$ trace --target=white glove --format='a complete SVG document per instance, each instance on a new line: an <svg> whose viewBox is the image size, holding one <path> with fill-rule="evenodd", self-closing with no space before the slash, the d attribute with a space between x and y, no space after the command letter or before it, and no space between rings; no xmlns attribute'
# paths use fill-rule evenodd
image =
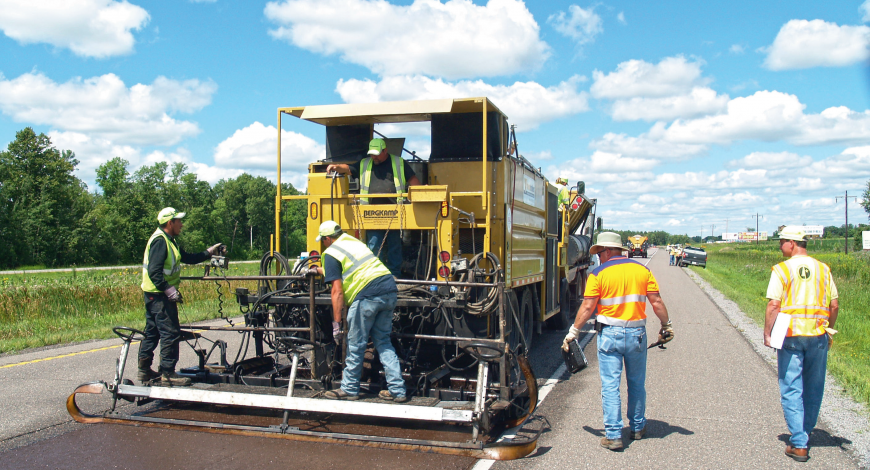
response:
<svg viewBox="0 0 870 470"><path fill-rule="evenodd" d="M184 303L180 292L174 286L170 286L169 288L164 291L164 293L167 297L169 301L177 303Z"/></svg>
<svg viewBox="0 0 870 470"><path fill-rule="evenodd" d="M220 249L223 245L222 243L218 243L208 248L207 250L211 255L220 254L221 250Z"/></svg>
<svg viewBox="0 0 870 470"><path fill-rule="evenodd" d="M340 322L332 321L333 332L333 336L336 343L339 343L343 335L342 334L340 330L341 326Z"/></svg>
<svg viewBox="0 0 870 470"><path fill-rule="evenodd" d="M569 330L569 332L566 336L563 341L562 349L565 351L569 351L569 343L577 339L580 332L580 330L572 325Z"/></svg>

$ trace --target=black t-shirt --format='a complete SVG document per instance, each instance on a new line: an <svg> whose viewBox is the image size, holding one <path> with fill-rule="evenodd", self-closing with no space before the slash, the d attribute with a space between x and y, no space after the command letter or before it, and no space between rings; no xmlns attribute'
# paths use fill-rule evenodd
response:
<svg viewBox="0 0 870 470"><path fill-rule="evenodd" d="M393 166L389 158L378 164L373 161L372 168L372 175L369 190L369 194L391 194L396 192L393 171ZM402 160L403 164L406 184L416 174L406 160ZM396 204L395 198L371 198L370 204ZM356 178L359 178L361 170L361 161L349 165L351 175Z"/></svg>
<svg viewBox="0 0 870 470"><path fill-rule="evenodd" d="M388 274L377 278L364 287L356 296L354 300L359 300L378 297L394 292L398 292L395 280L392 275ZM340 262L336 258L326 253L322 258L324 273L324 281L330 284L334 281L342 278L342 270Z"/></svg>

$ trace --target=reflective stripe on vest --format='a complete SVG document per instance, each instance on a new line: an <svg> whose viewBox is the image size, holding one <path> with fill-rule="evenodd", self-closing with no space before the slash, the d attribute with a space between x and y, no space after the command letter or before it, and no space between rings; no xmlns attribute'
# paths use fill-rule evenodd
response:
<svg viewBox="0 0 870 470"><path fill-rule="evenodd" d="M780 308L781 312L790 315L791 319L787 336L819 336L825 333L825 328L828 324L830 309L829 293L831 292L830 279L830 270L826 265L808 256L800 256L778 264L772 268L783 283L783 295Z"/></svg>
<svg viewBox="0 0 870 470"><path fill-rule="evenodd" d="M635 295L629 295L611 298L603 299L599 299L599 305L609 306L622 304L632 302L647 302L647 295L633 294Z"/></svg>
<svg viewBox="0 0 870 470"><path fill-rule="evenodd" d="M322 254L331 256L340 262L342 269L342 277L343 291L346 304L350 306L359 292L372 281L384 275L391 275L390 271L382 263L368 248L364 243L345 233L336 240Z"/></svg>
<svg viewBox="0 0 870 470"><path fill-rule="evenodd" d="M406 184L404 170L404 162L399 156L389 155L393 170L393 175L395 190L397 194L405 192ZM369 194L373 162L372 157L366 157L361 161L360 170L360 195L364 195ZM360 198L360 204L369 204L369 198Z"/></svg>
<svg viewBox="0 0 870 470"><path fill-rule="evenodd" d="M180 251L170 240L168 236L164 233L162 229L158 228L152 235L147 242L143 260L143 280L141 286L142 290L146 292L162 292L153 283L148 274L148 267L151 244L158 235L163 237L167 247L167 255L164 263L163 272L165 281L171 286L177 287L180 283Z"/></svg>

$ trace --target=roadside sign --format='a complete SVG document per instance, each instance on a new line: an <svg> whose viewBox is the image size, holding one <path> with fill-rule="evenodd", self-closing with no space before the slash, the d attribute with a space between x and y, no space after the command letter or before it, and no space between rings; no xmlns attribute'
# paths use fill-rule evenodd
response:
<svg viewBox="0 0 870 470"><path fill-rule="evenodd" d="M870 231L864 231L862 232L863 238L863 249L866 250L870 250Z"/></svg>

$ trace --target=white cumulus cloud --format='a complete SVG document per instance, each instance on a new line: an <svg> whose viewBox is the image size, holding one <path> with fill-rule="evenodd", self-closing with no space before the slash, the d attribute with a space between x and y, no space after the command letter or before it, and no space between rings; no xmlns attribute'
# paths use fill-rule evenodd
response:
<svg viewBox="0 0 870 470"><path fill-rule="evenodd" d="M109 74L87 79L75 78L65 83L57 83L40 73L27 73L10 80L0 75L0 112L19 122L52 126L58 130L83 133L95 138L106 139L116 144L173 145L185 138L199 134L197 123L174 119L173 114L195 112L208 105L217 88L213 82L193 79L180 81L158 76L151 85L139 84L127 87L117 75Z"/></svg>
<svg viewBox="0 0 870 470"><path fill-rule="evenodd" d="M593 73L593 84L590 89L593 97L609 99L622 99L636 97L660 97L680 95L689 91L697 86L706 84L710 81L701 77L701 61L690 62L684 57L679 56L665 58L657 64L652 64L642 60L631 60L620 63L615 71L606 74L596 69Z"/></svg>
<svg viewBox="0 0 870 470"><path fill-rule="evenodd" d="M705 85L711 81L701 76L701 61L692 62L681 56L664 58L657 65L640 60L630 60L619 64L616 70L606 74L596 69L593 73L593 84L590 90L593 97L611 100L610 112L614 120L623 121L644 120L648 121L667 120L717 114L724 110L729 100L728 95L720 95Z"/></svg>
<svg viewBox="0 0 870 470"><path fill-rule="evenodd" d="M613 103L610 113L615 121L626 121L643 120L647 121L668 120L679 118L688 118L713 114L717 114L726 109L729 99L729 95L721 95L706 87L695 87L689 93L675 96L655 98L634 97L626 100L618 100Z"/></svg>
<svg viewBox="0 0 870 470"><path fill-rule="evenodd" d="M273 37L318 54L340 56L342 60L363 66L380 75L422 74L450 78L505 75L538 69L550 55L550 48L539 36L539 25L521 0L489 0L483 7L466 0L416 0L408 6L395 5L383 0L284 0L268 3L264 11L266 18L278 27L269 31Z"/></svg>
<svg viewBox="0 0 870 470"><path fill-rule="evenodd" d="M518 131L525 131L533 129L546 122L587 111L588 107L587 93L576 89L584 78L575 76L554 86L545 87L535 82L516 82L511 85L490 85L481 80L452 82L417 75L413 76L395 76L385 77L379 81L352 79L339 81L336 90L344 101L348 103L455 98L486 96L508 116L511 123L518 126Z"/></svg>
<svg viewBox="0 0 870 470"><path fill-rule="evenodd" d="M792 152L782 151L784 152L753 152L740 159L730 161L727 165L732 168L759 168L772 170L777 169L792 169L809 165L814 160L808 156L801 156Z"/></svg>
<svg viewBox="0 0 870 470"><path fill-rule="evenodd" d="M602 18L594 12L594 8L584 9L576 5L570 5L567 14L562 10L557 13L550 16L547 21L557 32L573 40L576 44L581 45L592 42L597 35L603 32Z"/></svg>
<svg viewBox="0 0 870 470"><path fill-rule="evenodd" d="M81 56L103 58L132 53L135 43L132 31L138 31L149 22L149 14L145 9L125 1L103 0L4 0L0 9L0 27L5 35L23 44L44 43L60 48L66 48Z"/></svg>
<svg viewBox="0 0 870 470"><path fill-rule="evenodd" d="M214 161L217 166L223 168L240 168L254 174L266 173L274 176L276 168L277 131L274 126L265 126L257 121L238 131L217 145L214 152ZM299 133L282 130L282 177L286 178L297 188L307 187L308 164L325 158L325 145Z"/></svg>
<svg viewBox="0 0 870 470"><path fill-rule="evenodd" d="M794 19L782 26L772 45L766 48L767 56L763 65L772 70L781 70L800 69L823 66L828 67L846 66L868 59L868 41L870 41L870 27L862 25L857 26L839 25L818 19L810 21Z"/></svg>
<svg viewBox="0 0 870 470"><path fill-rule="evenodd" d="M671 142L664 138L664 127L663 123L657 123L649 132L636 137L632 137L625 134L607 133L600 138L590 142L590 147L599 150L633 157L654 158L665 160L682 160L705 153L709 147L704 144Z"/></svg>

